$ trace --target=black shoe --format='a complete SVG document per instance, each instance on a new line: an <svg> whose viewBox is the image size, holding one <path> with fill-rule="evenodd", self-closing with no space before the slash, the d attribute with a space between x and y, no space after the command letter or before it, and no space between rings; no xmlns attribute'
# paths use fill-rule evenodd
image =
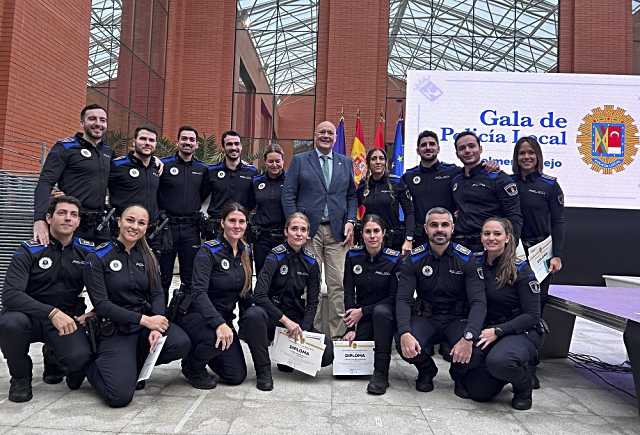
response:
<svg viewBox="0 0 640 435"><path fill-rule="evenodd" d="M388 378L388 374L381 371L374 371L374 372L367 386L367 393L374 395L382 395L386 393L386 389L389 387Z"/></svg>
<svg viewBox="0 0 640 435"><path fill-rule="evenodd" d="M434 389L433 378L436 376L431 373L423 370L419 370L417 379L416 380L416 390L422 392L429 392Z"/></svg>
<svg viewBox="0 0 640 435"><path fill-rule="evenodd" d="M277 364L277 366L278 370L282 372L289 373L293 372L295 370L291 367L283 364Z"/></svg>
<svg viewBox="0 0 640 435"><path fill-rule="evenodd" d="M197 389L213 389L217 386L217 382L215 378L208 373L205 366L199 367L194 366L196 365L186 364L183 363L182 368L182 372L186 379L189 384L193 387Z"/></svg>
<svg viewBox="0 0 640 435"><path fill-rule="evenodd" d="M532 386L530 381L524 385L516 387L517 386L513 385L513 391L514 395L511 403L513 408L517 410L529 410L532 406Z"/></svg>
<svg viewBox="0 0 640 435"><path fill-rule="evenodd" d="M83 382L85 378L85 374L84 370L79 372L71 373L66 376L66 383L69 389L71 390L75 390L79 389Z"/></svg>
<svg viewBox="0 0 640 435"><path fill-rule="evenodd" d="M43 360L44 368L42 378L44 383L51 384L57 384L61 383L64 379L64 371L57 361L53 352L49 349L47 345L44 345L42 349L43 355Z"/></svg>
<svg viewBox="0 0 640 435"><path fill-rule="evenodd" d="M136 382L136 386L135 389L136 391L145 389L146 385L146 381L144 380Z"/></svg>
<svg viewBox="0 0 640 435"><path fill-rule="evenodd" d="M256 370L256 388L262 391L269 391L273 390L273 381L271 371L271 366L266 366Z"/></svg>
<svg viewBox="0 0 640 435"><path fill-rule="evenodd" d="M454 394L459 397L463 399L467 399L469 398L469 394L466 388L462 383L463 382L456 381L455 383L454 390Z"/></svg>
<svg viewBox="0 0 640 435"><path fill-rule="evenodd" d="M532 389L536 390L539 389L540 389L540 383L539 379L535 373L533 374L532 375Z"/></svg>
<svg viewBox="0 0 640 435"><path fill-rule="evenodd" d="M32 394L31 377L21 378L17 378L11 377L10 382L10 386L8 398L10 401L18 403L26 402L31 400L33 396Z"/></svg>

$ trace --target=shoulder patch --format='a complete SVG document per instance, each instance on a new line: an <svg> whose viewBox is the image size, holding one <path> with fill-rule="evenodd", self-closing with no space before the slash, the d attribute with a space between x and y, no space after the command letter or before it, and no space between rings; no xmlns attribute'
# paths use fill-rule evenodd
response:
<svg viewBox="0 0 640 435"><path fill-rule="evenodd" d="M32 254L36 254L46 249L46 245L44 245L34 240L29 240L31 241L24 241L20 244Z"/></svg>
<svg viewBox="0 0 640 435"><path fill-rule="evenodd" d="M409 173L414 172L419 169L419 166L415 166L411 168L410 168L405 171L405 174Z"/></svg>
<svg viewBox="0 0 640 435"><path fill-rule="evenodd" d="M112 251L113 247L112 242L106 242L96 247L95 248L95 252L98 257L101 258L105 256L110 252Z"/></svg>
<svg viewBox="0 0 640 435"><path fill-rule="evenodd" d="M516 259L515 264L518 272L520 272L526 268L528 266L528 262L525 260Z"/></svg>
<svg viewBox="0 0 640 435"><path fill-rule="evenodd" d="M421 253L425 251L426 249L426 245L424 244L412 249L410 254L412 255Z"/></svg>
<svg viewBox="0 0 640 435"><path fill-rule="evenodd" d="M128 163L129 161L128 155L126 155L117 158L113 160L112 161L115 166L118 167L122 166Z"/></svg>
<svg viewBox="0 0 640 435"><path fill-rule="evenodd" d="M215 239L214 240L210 240L203 243L202 246L206 248L213 254L219 251L223 248L223 246L219 240Z"/></svg>
<svg viewBox="0 0 640 435"><path fill-rule="evenodd" d="M349 249L349 250L347 254L349 257L358 256L364 255L364 246L360 245L356 245Z"/></svg>
<svg viewBox="0 0 640 435"><path fill-rule="evenodd" d="M413 249L412 250L410 254L411 261L415 263L428 254L429 250L428 252L427 244L423 244Z"/></svg>
<svg viewBox="0 0 640 435"><path fill-rule="evenodd" d="M172 162L176 160L176 156L174 155L172 156L170 156L164 157L160 159L163 164L167 164Z"/></svg>
<svg viewBox="0 0 640 435"><path fill-rule="evenodd" d="M504 189L507 194L512 197L518 195L518 190L517 186L515 182L511 182L504 186Z"/></svg>
<svg viewBox="0 0 640 435"><path fill-rule="evenodd" d="M305 247L303 249L303 257L309 264L313 265L317 263L317 261L314 255L309 248Z"/></svg>
<svg viewBox="0 0 640 435"><path fill-rule="evenodd" d="M546 174L541 174L541 177L540 177L542 181L550 185L552 185L556 183L557 182L557 178Z"/></svg>
<svg viewBox="0 0 640 435"><path fill-rule="evenodd" d="M60 140L58 142L62 144L65 149L68 149L73 147L79 144L76 137L75 136L71 136Z"/></svg>
<svg viewBox="0 0 640 435"><path fill-rule="evenodd" d="M462 245L456 243L455 245L454 243L454 249L460 252L465 255L467 255L471 254L471 250Z"/></svg>
<svg viewBox="0 0 640 435"><path fill-rule="evenodd" d="M215 163L209 166L210 169L215 170L222 169L223 167L223 162L217 162L219 163Z"/></svg>
<svg viewBox="0 0 640 435"><path fill-rule="evenodd" d="M286 252L286 248L284 244L280 244L270 250L274 253L277 254L281 254Z"/></svg>
<svg viewBox="0 0 640 435"><path fill-rule="evenodd" d="M84 250L90 252L94 252L95 250L95 245L93 242L83 239L77 236L74 240L74 245L78 246Z"/></svg>
<svg viewBox="0 0 640 435"><path fill-rule="evenodd" d="M385 248L383 251L383 253L390 256L399 257L401 253L399 252L401 251L394 250L390 248Z"/></svg>

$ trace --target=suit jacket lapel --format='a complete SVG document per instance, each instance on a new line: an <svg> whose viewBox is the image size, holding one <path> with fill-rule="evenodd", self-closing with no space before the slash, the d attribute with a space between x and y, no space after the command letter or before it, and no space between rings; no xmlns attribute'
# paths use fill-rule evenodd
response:
<svg viewBox="0 0 640 435"><path fill-rule="evenodd" d="M312 168L316 174L319 178L323 187L328 191L328 186L326 186L323 173L320 164L319 158L315 149L308 154L308 159Z"/></svg>

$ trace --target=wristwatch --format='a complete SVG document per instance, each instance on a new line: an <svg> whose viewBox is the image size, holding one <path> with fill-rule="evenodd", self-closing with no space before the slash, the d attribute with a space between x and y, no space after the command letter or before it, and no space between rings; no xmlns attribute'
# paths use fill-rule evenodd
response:
<svg viewBox="0 0 640 435"><path fill-rule="evenodd" d="M472 332L471 331L467 331L466 333L465 331L463 338L468 341L472 341L474 338L474 336Z"/></svg>
<svg viewBox="0 0 640 435"><path fill-rule="evenodd" d="M504 331L500 328L498 327L494 327L494 332L496 336L496 337L500 338L504 335Z"/></svg>
<svg viewBox="0 0 640 435"><path fill-rule="evenodd" d="M406 239L408 241L413 241L414 239L414 237L412 236L406 236L405 240Z"/></svg>

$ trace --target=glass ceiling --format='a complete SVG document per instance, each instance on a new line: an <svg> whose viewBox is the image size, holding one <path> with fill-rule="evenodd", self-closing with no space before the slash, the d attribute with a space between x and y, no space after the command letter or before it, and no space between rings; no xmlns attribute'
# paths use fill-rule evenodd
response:
<svg viewBox="0 0 640 435"><path fill-rule="evenodd" d="M557 70L557 48L558 0L390 0L389 56L388 71L391 76L404 78L408 69L507 71L547 72Z"/></svg>
<svg viewBox="0 0 640 435"><path fill-rule="evenodd" d="M89 53L88 70L88 86L95 86L117 77L119 49L119 43L121 26L122 6L122 0L92 0Z"/></svg>
<svg viewBox="0 0 640 435"><path fill-rule="evenodd" d="M264 72L273 94L291 94L303 92L315 88L317 48L317 34L318 0L238 0L236 29L248 31L261 61Z"/></svg>

